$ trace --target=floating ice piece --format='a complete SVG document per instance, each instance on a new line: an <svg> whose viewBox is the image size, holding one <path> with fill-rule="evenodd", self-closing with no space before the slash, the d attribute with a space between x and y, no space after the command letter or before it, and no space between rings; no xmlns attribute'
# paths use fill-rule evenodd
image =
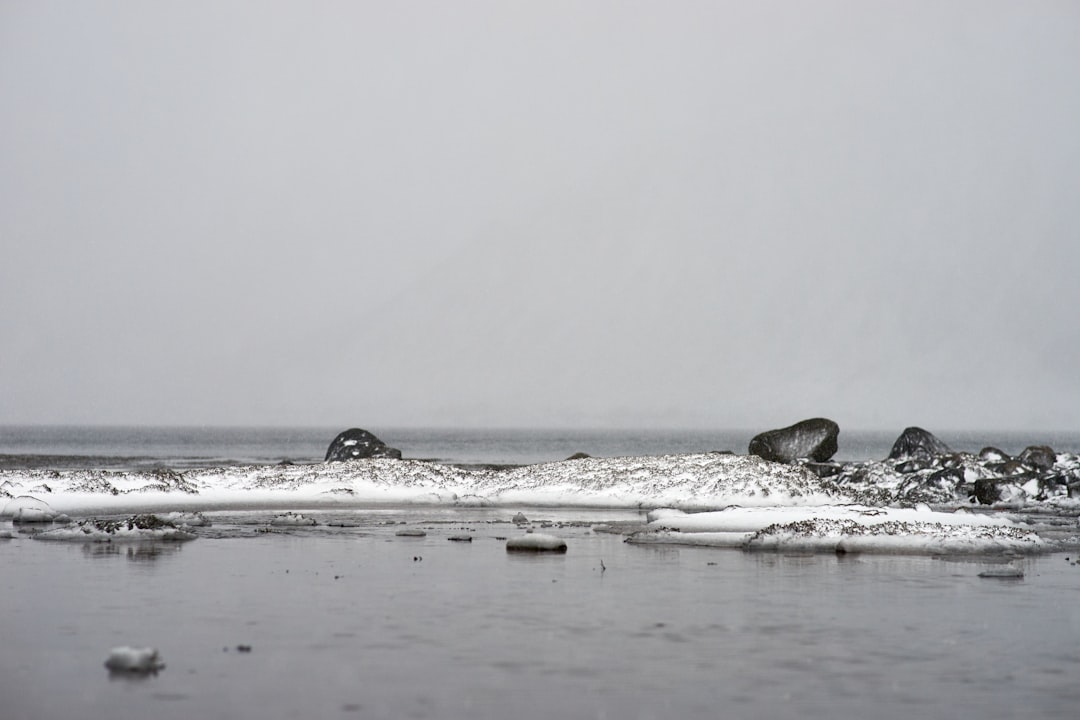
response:
<svg viewBox="0 0 1080 720"><path fill-rule="evenodd" d="M97 519L84 520L72 525L35 534L33 539L44 540L86 542L106 542L155 540L175 542L191 540L195 539L195 534L155 515L136 515L123 520Z"/></svg>
<svg viewBox="0 0 1080 720"><path fill-rule="evenodd" d="M272 526L289 526L293 527L300 526L314 526L318 524L315 519L293 512L288 512L274 517L269 523Z"/></svg>
<svg viewBox="0 0 1080 720"><path fill-rule="evenodd" d="M811 520L851 520L861 525L876 525L891 522L931 522L949 526L987 526L1016 527L1012 521L1004 516L963 512L934 512L924 505L911 509L879 508L862 505L833 505L814 507L730 507L719 511L696 513L687 513L669 508L655 510L649 513L649 528L675 530L687 533L741 532L753 533L772 525Z"/></svg>
<svg viewBox="0 0 1080 720"><path fill-rule="evenodd" d="M563 553L567 552L567 545L565 541L555 536L541 533L530 533L522 536L508 539L506 543L506 551L511 552L552 552Z"/></svg>
<svg viewBox="0 0 1080 720"><path fill-rule="evenodd" d="M146 674L153 674L164 667L164 663L160 661L158 649L149 647L139 648L128 646L113 647L104 665L113 673Z"/></svg>
<svg viewBox="0 0 1080 720"><path fill-rule="evenodd" d="M13 499L6 505L0 516L5 517L10 517L14 523L68 523L72 520L66 515L53 510L46 502L31 496L21 496Z"/></svg>
<svg viewBox="0 0 1080 720"><path fill-rule="evenodd" d="M160 517L177 525L186 525L192 527L210 527L213 523L200 512L170 512Z"/></svg>
<svg viewBox="0 0 1080 720"><path fill-rule="evenodd" d="M919 554L1000 553L1039 553L1051 548L1034 532L1010 526L957 524L949 525L937 522L908 522L892 520L874 524L863 524L854 520L812 519L778 525L772 525L757 532L747 540L746 549L751 550Z"/></svg>
<svg viewBox="0 0 1080 720"><path fill-rule="evenodd" d="M1008 566L986 570L978 573L978 577L983 578L1008 579L1022 579L1024 576L1024 571L1020 568L1010 565Z"/></svg>

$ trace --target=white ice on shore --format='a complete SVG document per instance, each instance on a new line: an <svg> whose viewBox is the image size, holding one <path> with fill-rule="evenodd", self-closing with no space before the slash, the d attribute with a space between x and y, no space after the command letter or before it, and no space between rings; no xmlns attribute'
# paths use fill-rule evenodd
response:
<svg viewBox="0 0 1080 720"><path fill-rule="evenodd" d="M240 467L193 470L182 473L89 471L2 471L0 478L8 483L9 493L47 495L52 506L65 512L106 512L113 508L166 509L209 507L387 504L638 508L675 507L686 509L713 509L727 506L820 505L851 501L846 495L802 468L769 463L756 457L715 454L695 454L651 457L589 458L499 470L467 469L421 461L373 459L318 465Z"/></svg>
<svg viewBox="0 0 1080 720"><path fill-rule="evenodd" d="M650 522L646 529L627 538L630 543L698 545L778 551L895 553L914 554L960 553L1041 552L1049 548L1036 533L1021 528L1006 517L964 512L935 512L924 506L912 509L877 508L850 505L812 508L788 507L764 508L729 508L722 511L691 514L664 508L650 513Z"/></svg>

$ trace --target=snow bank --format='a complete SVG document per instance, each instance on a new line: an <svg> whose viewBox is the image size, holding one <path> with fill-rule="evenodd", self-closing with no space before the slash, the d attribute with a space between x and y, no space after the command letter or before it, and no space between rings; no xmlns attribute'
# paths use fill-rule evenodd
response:
<svg viewBox="0 0 1080 720"><path fill-rule="evenodd" d="M54 508L71 513L196 508L369 505L374 504L442 504L446 505L647 508L666 506L687 509L713 509L726 506L819 505L851 500L829 481L821 480L804 468L770 463L753 456L696 454L668 456L623 458L589 458L501 470L465 469L422 461L370 459L314 466L269 466L205 469L182 472L42 471L3 471L0 476L5 492L45 497Z"/></svg>

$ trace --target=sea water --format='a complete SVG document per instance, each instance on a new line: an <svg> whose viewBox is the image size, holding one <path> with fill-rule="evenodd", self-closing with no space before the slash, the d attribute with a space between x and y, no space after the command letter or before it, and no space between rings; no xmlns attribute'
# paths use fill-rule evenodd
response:
<svg viewBox="0 0 1080 720"><path fill-rule="evenodd" d="M517 718L525 720L553 718L1075 718L1080 704L1080 567L1060 554L1026 559L1020 580L980 579L991 559L946 560L923 557L752 554L725 549L628 546L620 536L592 531L592 522L638 521L636 512L528 510L534 526L547 519L570 546L566 555L508 555L503 538L522 533L510 520L513 510L416 509L315 513L322 526L267 532L267 513L211 513L215 525L184 545L66 544L19 538L0 542L0 701L3 717L18 720L88 717L133 718ZM167 666L154 677L111 677L102 664L112 646L154 645ZM422 529L426 537L399 537L401 528ZM465 533L472 542L448 541Z"/></svg>
<svg viewBox="0 0 1080 720"><path fill-rule="evenodd" d="M34 426L0 426L0 468L45 467L56 469L94 468L111 469L135 469L161 466L179 469L225 465L321 462L332 439L344 428L142 427ZM695 453L723 450L745 453L751 438L759 430L607 430L392 428L368 428L386 443L403 451L403 457L461 464L526 464L558 461L580 451L598 457ZM1014 455L1030 444L1049 444L1058 452L1080 452L1080 433L1014 433L966 431L939 434L940 438L955 449L977 452L986 445L993 445ZM899 431L841 431L837 460L881 459L887 456Z"/></svg>

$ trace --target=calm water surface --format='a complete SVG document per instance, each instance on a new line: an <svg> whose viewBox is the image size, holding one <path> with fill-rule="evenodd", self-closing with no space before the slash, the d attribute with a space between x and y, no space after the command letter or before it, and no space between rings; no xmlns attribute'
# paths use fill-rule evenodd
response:
<svg viewBox="0 0 1080 720"><path fill-rule="evenodd" d="M634 513L527 511L530 517L576 522L549 530L567 538L571 549L564 556L508 556L499 537L518 534L507 510L424 510L314 514L358 526L263 533L268 514L224 514L194 542L172 547L54 544L22 538L0 542L0 697L9 720L88 717L133 718L821 718L1076 718L1080 698L1080 569L1059 554L1027 560L1022 581L992 581L976 577L991 561L950 561L917 557L782 556L697 548L627 546L618 535L593 533L582 520L632 520ZM111 680L102 664L109 648L121 644L156 645L168 665L159 675L141 680ZM427 529L425 538L397 538L394 531L407 526ZM448 535L471 533L471 543L447 542Z"/></svg>

